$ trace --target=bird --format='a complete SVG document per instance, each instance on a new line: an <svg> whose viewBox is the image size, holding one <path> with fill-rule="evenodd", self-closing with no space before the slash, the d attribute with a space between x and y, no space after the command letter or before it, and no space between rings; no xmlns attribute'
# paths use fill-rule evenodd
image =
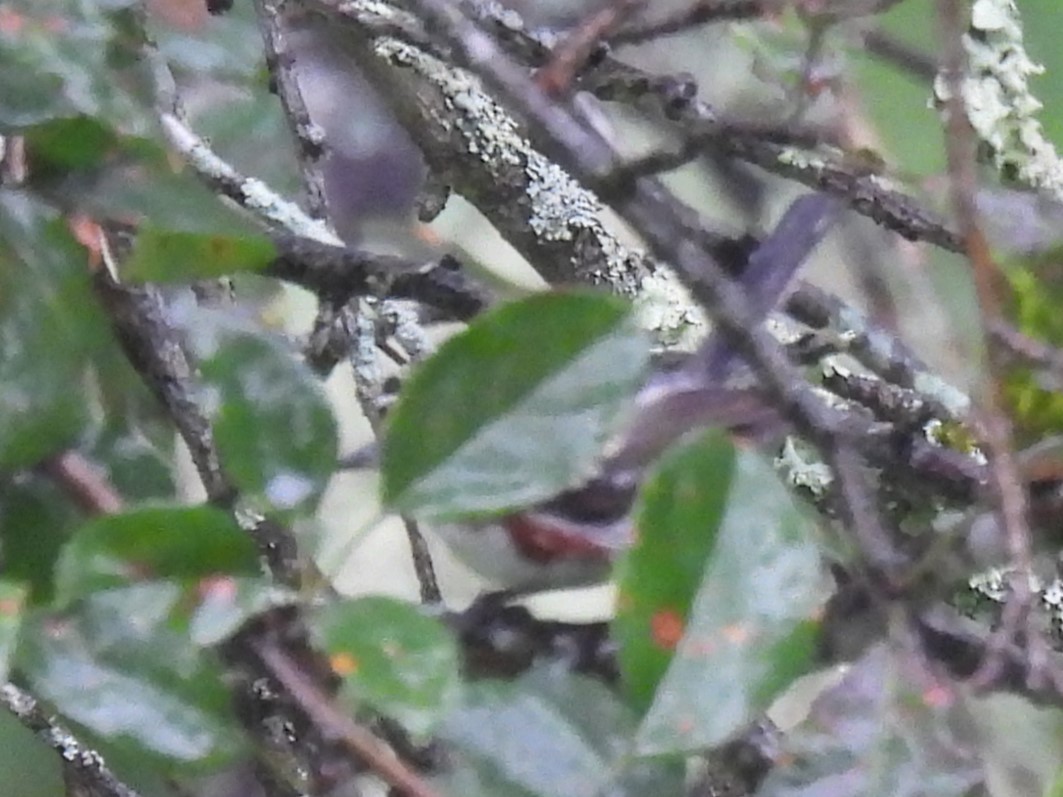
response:
<svg viewBox="0 0 1063 797"><path fill-rule="evenodd" d="M499 516L440 523L432 528L459 560L512 596L594 585L608 580L616 556L632 544L635 534L631 511L647 469L667 447L688 432L710 426L724 427L736 435L761 442L776 439L787 428L784 420L742 366L740 357L720 333L712 333L693 354L664 356L636 396L632 422L609 447L594 477L540 504ZM787 293L804 261L837 219L842 209L841 201L814 192L795 199L770 235L754 248L735 272L756 321L765 318Z"/></svg>

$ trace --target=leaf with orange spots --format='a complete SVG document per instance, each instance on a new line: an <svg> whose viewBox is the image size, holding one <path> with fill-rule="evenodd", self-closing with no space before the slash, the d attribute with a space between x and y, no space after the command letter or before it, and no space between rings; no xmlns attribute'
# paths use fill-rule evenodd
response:
<svg viewBox="0 0 1063 797"><path fill-rule="evenodd" d="M620 601L613 629L620 646L619 658L627 692L642 709L648 707L684 633L687 616L715 542L717 528L722 519L734 469L735 452L729 440L721 433L712 433L667 455L656 473L644 485L637 513L638 538L618 567Z"/></svg>
<svg viewBox="0 0 1063 797"><path fill-rule="evenodd" d="M359 667L358 659L350 653L345 651L341 651L333 654L329 657L330 666L337 675L344 677L357 674Z"/></svg>
<svg viewBox="0 0 1063 797"><path fill-rule="evenodd" d="M457 649L451 636L439 622L427 616L416 606L389 598L371 597L339 603L323 610L310 620L312 632L329 659L334 672L342 679L341 696L354 709L367 705L401 723L409 731L417 735L429 733L456 700L460 684Z"/></svg>
<svg viewBox="0 0 1063 797"><path fill-rule="evenodd" d="M685 623L683 618L676 611L669 609L664 609L655 612L651 619L651 634L654 644L660 648L670 652L675 649L683 635Z"/></svg>
<svg viewBox="0 0 1063 797"><path fill-rule="evenodd" d="M986 793L982 758L988 749L979 737L995 726L1013 735L1017 728L1009 722L975 721L975 712L982 714L985 708L971 704L967 692L901 650L878 644L850 667L842 680L824 690L812 704L807 718L786 733L780 757L757 793L759 797L785 797L889 795L899 797L958 797ZM1045 735L1034 735L1032 749L1042 746ZM1049 738L1059 731L1057 726L1047 734ZM1000 767L997 750L991 756ZM1041 794L1040 789L1023 792Z"/></svg>
<svg viewBox="0 0 1063 797"><path fill-rule="evenodd" d="M642 751L654 754L683 752L717 745L758 717L791 682L811 666L819 607L826 595L812 523L801 511L768 464L755 452L739 450L720 462L722 439L709 437L670 458L644 492L641 520L645 546L656 534L666 541L662 561L670 546L676 546L676 562L641 578L658 578L665 589L674 581L696 577L698 583L690 591L685 630L653 694L636 742ZM680 547L688 538L706 547L697 561L684 559ZM627 637L622 660L631 661L633 645ZM637 559L632 559L628 579L635 582ZM651 628L660 629L660 615L650 614ZM675 603L660 602L657 607L679 606Z"/></svg>

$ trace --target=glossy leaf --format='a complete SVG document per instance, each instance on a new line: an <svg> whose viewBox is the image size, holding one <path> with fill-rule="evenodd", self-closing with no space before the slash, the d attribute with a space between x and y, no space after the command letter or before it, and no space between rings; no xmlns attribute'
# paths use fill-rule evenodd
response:
<svg viewBox="0 0 1063 797"><path fill-rule="evenodd" d="M548 293L508 305L475 320L469 329L451 339L412 376L391 416L383 453L383 498L389 507L434 516L497 511L547 498L586 475L641 381L648 354L647 342L631 322L628 304L615 298L587 293Z"/></svg>
<svg viewBox="0 0 1063 797"><path fill-rule="evenodd" d="M87 447L87 455L92 462L105 470L108 479L118 493L131 502L162 500L175 494L176 489L173 465L173 442L172 427L165 427L166 434L154 434L162 441L157 445L148 437L147 430L138 426L138 406L130 399L123 407L104 407L113 411L110 420L113 425L103 428Z"/></svg>
<svg viewBox="0 0 1063 797"><path fill-rule="evenodd" d="M684 633L638 733L639 749L646 753L682 752L716 745L757 717L784 688L810 667L817 625L813 619L823 600L819 555L810 521L798 509L768 463L752 451L738 453L724 516ZM693 478L676 470L674 478L688 485L697 485ZM706 534L704 525L696 522L687 530L691 534ZM682 495L663 480L658 488ZM712 485L712 474L703 470L703 477ZM709 468L712 458L706 457L701 466ZM699 488L686 487L687 497Z"/></svg>
<svg viewBox="0 0 1063 797"><path fill-rule="evenodd" d="M343 680L342 694L354 708L364 703L395 719L414 734L427 734L456 699L459 682L459 669L457 650L452 637L438 621L425 615L415 606L389 598L374 597L334 604L313 618L311 628L320 645L330 658L333 669Z"/></svg>
<svg viewBox="0 0 1063 797"><path fill-rule="evenodd" d="M242 320L219 311L186 306L179 315L201 364L201 374L211 389L207 396L213 407L215 441L226 472L245 497L265 510L313 509L334 469L337 448L336 423L320 382L287 342Z"/></svg>
<svg viewBox="0 0 1063 797"><path fill-rule="evenodd" d="M808 719L786 737L782 759L788 764L773 769L758 793L759 797L860 797L873 793L894 797L966 797L977 786L984 788L982 766L971 710L963 697L946 682L933 681L926 670L912 660L905 661L878 645L850 670L842 681L817 698Z"/></svg>
<svg viewBox="0 0 1063 797"><path fill-rule="evenodd" d="M592 797L603 794L618 795L672 794L681 793L682 769L669 762L640 760L632 756L630 744L637 719L615 693L597 682L554 668L533 671L512 684L478 683L467 688L462 706L452 713L439 733L455 747L456 764L447 781L447 792L471 795L541 795L545 797Z"/></svg>
<svg viewBox="0 0 1063 797"><path fill-rule="evenodd" d="M224 202L189 170L174 171L171 155L160 140L120 133L109 120L82 115L52 119L24 129L27 160L32 164L34 185L51 195L62 196L65 207L77 209L95 218L119 219L138 226L138 238L146 235L133 275L127 262L123 262L123 277L178 280L186 270L192 279L196 274L217 275L219 268L211 272L211 264L221 253L227 266L246 268L255 244L262 245L261 231L231 205Z"/></svg>
<svg viewBox="0 0 1063 797"><path fill-rule="evenodd" d="M23 610L27 596L27 589L22 585L6 580L0 580L0 680L7 680L11 660L15 651L22 622Z"/></svg>
<svg viewBox="0 0 1063 797"><path fill-rule="evenodd" d="M5 711L0 713L0 770L3 774L5 791L20 797L55 797L65 792L60 769L59 757L45 745L11 713Z"/></svg>
<svg viewBox="0 0 1063 797"><path fill-rule="evenodd" d="M723 433L712 433L669 454L643 487L637 514L638 539L619 566L618 583L619 593L617 615L612 626L620 647L619 659L628 692L642 709L647 708L684 632L691 607L717 540L717 532L727 507L735 464L735 449Z"/></svg>
<svg viewBox="0 0 1063 797"><path fill-rule="evenodd" d="M50 601L54 592L54 569L63 546L83 520L81 516L54 484L47 479L38 477L11 481L0 486L0 549L3 553L4 576L27 586L29 603L40 604Z"/></svg>
<svg viewBox="0 0 1063 797"><path fill-rule="evenodd" d="M123 264L123 276L136 281L188 281L218 277L242 271L256 271L265 267L277 254L274 245L265 237L240 237L183 232L147 227L139 230L130 259Z"/></svg>
<svg viewBox="0 0 1063 797"><path fill-rule="evenodd" d="M64 549L57 564L56 591L61 604L91 593L125 585L133 581L147 579L166 579L196 580L217 574L235 574L256 575L260 573L258 557L251 539L228 514L209 506L187 507L156 506L133 509L121 514L97 518L84 526Z"/></svg>
<svg viewBox="0 0 1063 797"><path fill-rule="evenodd" d="M96 216L123 219L143 223L148 222L173 230L223 236L253 236L259 232L245 217L223 202L187 170L174 172L162 149L137 151L114 161L110 159L53 177L52 188Z"/></svg>
<svg viewBox="0 0 1063 797"><path fill-rule="evenodd" d="M23 193L0 189L0 419L0 470L30 466L72 442L86 425L88 404L79 386L87 352L102 340L103 328L88 289L86 256L67 231L57 213Z"/></svg>
<svg viewBox="0 0 1063 797"><path fill-rule="evenodd" d="M63 714L104 738L180 762L217 762L234 753L241 737L229 717L229 696L218 670L185 636L169 629L170 617L181 605L184 590L177 583L155 582L93 595L79 603L75 613L36 616L24 637L18 664L34 692L62 710Z"/></svg>
<svg viewBox="0 0 1063 797"><path fill-rule="evenodd" d="M23 131L28 159L33 165L35 181L73 169L86 169L97 166L104 158L113 153L120 147L120 137L110 128L98 119L85 116L77 116L50 120Z"/></svg>

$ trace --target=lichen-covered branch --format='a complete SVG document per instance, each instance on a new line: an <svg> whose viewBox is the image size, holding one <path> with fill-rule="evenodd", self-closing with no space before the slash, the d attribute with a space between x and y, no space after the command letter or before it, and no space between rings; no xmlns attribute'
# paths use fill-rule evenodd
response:
<svg viewBox="0 0 1063 797"><path fill-rule="evenodd" d="M849 164L831 155L783 145L758 137L754 131L721 118L709 105L698 99L696 83L688 75L662 76L634 67L610 57L604 57L581 77L579 88L593 93L602 100L622 102L650 112L658 118L675 124L685 139L709 139L712 131L719 131L712 143L726 154L758 166L771 173L835 195L847 201L854 210L908 239L923 240L951 251L961 251L959 238L942 220L920 206L914 199L895 189L884 177L871 173L859 163ZM531 67L539 67L549 58L550 49L541 37L525 29L519 19L492 2L468 3L479 20L509 54Z"/></svg>
<svg viewBox="0 0 1063 797"><path fill-rule="evenodd" d="M644 286L650 299L638 300L653 307L646 312L659 336L670 341L701 330L704 319L679 284L657 262L638 249L623 245L603 221L605 209L599 199L533 146L519 121L483 88L478 78L401 39L374 36L374 29L364 24L365 15L381 4L364 0L344 4L334 0L313 0L316 4L350 27L352 40L361 35L359 66L391 103L391 108L418 143L434 176L472 203L546 280L554 284L588 283L604 286L619 294L638 299Z"/></svg>
<svg viewBox="0 0 1063 797"><path fill-rule="evenodd" d="M58 753L68 793L93 797L138 797L138 793L118 779L98 752L86 746L75 736L46 712L34 697L8 681L0 687L0 701L12 715L46 745Z"/></svg>
<svg viewBox="0 0 1063 797"><path fill-rule="evenodd" d="M1026 53L1021 18L1015 0L974 0L971 10L970 29L963 37L963 46L969 65L957 81L965 115L981 141L989 145L993 162L1006 178L1019 180L1029 186L1049 192L1059 201L1063 198L1063 163L1036 116L1043 106L1030 89L1028 79L1045 71ZM944 105L957 90L950 82L949 74L938 74L935 84L935 95Z"/></svg>

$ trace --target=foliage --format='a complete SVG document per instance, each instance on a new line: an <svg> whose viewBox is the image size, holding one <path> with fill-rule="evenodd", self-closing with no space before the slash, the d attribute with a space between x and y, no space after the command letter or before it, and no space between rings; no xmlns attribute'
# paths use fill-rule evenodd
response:
<svg viewBox="0 0 1063 797"><path fill-rule="evenodd" d="M403 217L344 248L329 235L304 237L344 253L408 248L407 265L357 291L335 286L360 264L332 261L314 323L288 317L303 295L276 278L294 229L233 208L232 191L199 179L166 136L167 90L189 98L186 121L223 160L287 196L296 196L302 167L268 77L253 3L241 3L223 18L176 17L177 3L124 0L17 0L0 6L0 675L32 692L127 782L155 794L205 794L203 776L271 765L299 791L324 793L334 755L381 774L387 764L340 744L362 732L389 740L397 758L442 794L561 795L711 793L712 751L747 742L748 729L769 715L790 731L767 767L735 792L769 795L915 795L1020 794L996 783L980 757L1001 757L1010 724L1034 715L1031 700L1017 700L979 726L980 705L945 663L930 660L907 621L958 583L937 572L921 533L958 517L962 535L981 509L970 496L937 495L915 475L861 466L883 484L881 510L922 558L919 584L866 622L878 639L844 673L822 644L844 584L830 584L827 563L861 574L875 563L824 538L853 531L837 497L758 446L757 423L681 435L643 470L633 513L637 531L614 569L618 594L608 644L587 653L582 625L541 622L507 636L512 609L483 600L465 612L413 599L407 572L386 574L404 597L350 596L365 570L339 583L316 569L322 550L348 546L360 533L349 516L331 516L326 493L340 469L341 431L363 414L380 435L380 495L357 493L366 515L393 513L428 523L501 520L586 483L648 401L643 386L666 371L628 296L607 295L604 272L586 278L599 288L565 284L489 308L458 331L424 333L417 311L388 297L402 280L441 274L443 289L459 278L423 250L442 233L469 264L512 258L466 205L453 201L431 232ZM844 153L912 190L946 170L939 116L927 103L931 89L856 44L860 24L842 14L823 28L812 2L799 2L774 17L686 31L670 48L650 42L648 59L695 69L727 113L775 109L764 117L824 123L839 109L807 85L809 58L862 104L880 138ZM993 242L1009 259L1010 322L1022 333L1059 347L1058 232L1031 249L1014 228ZM969 281L954 253L929 255L945 298L917 296L955 340L918 341L930 361L961 355L953 375L978 377L977 346L960 333L975 315ZM668 186L719 218L729 200L754 216L775 184L736 176L722 148L701 173L683 171ZM1023 445L1061 430L1060 386L1043 365L1024 364L1003 387ZM1059 6L1022 2L1032 51L1050 66L1032 86L1047 103L1042 120L1048 135L1063 136ZM0 718L0 780L23 795L56 793L56 766L17 724ZM1044 756L1003 776L1045 794L1063 794L1059 708L1045 709ZM535 251L517 234L509 241L545 275L599 245L589 223ZM931 4L909 0L874 18L883 29L927 49ZM600 120L625 150L657 146L664 123L635 118L635 105ZM151 309L174 339L132 340L108 294ZM901 329L926 324L896 273L884 269ZM858 250L889 266L898 249L854 226ZM812 342L844 351L856 332L805 328ZM337 360L353 375L357 397L322 383ZM401 183L381 156L362 159L380 167L369 193ZM363 137L389 138L386 118L351 121ZM629 255L622 232L606 255L647 268L661 264ZM622 208L627 184L601 179L602 194ZM387 401L388 378L397 362L401 388L394 406ZM294 559L298 577L282 578L274 557ZM491 662L524 653L518 675ZM544 159L551 184L566 185L559 167ZM501 212L543 199L519 193ZM607 678L588 659L608 657ZM549 209L571 213L568 194ZM796 404L771 394L783 415ZM454 168L426 157L430 172ZM477 105L472 79L461 96Z"/></svg>

